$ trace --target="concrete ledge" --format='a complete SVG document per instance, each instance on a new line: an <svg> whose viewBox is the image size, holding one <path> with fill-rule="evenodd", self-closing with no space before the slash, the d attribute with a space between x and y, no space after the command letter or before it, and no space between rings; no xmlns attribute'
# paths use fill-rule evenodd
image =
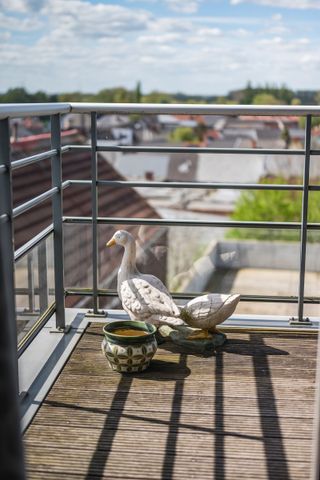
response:
<svg viewBox="0 0 320 480"><path fill-rule="evenodd" d="M180 284L180 291L187 292L191 292L202 291L206 289L207 284L215 270L220 269L224 269L237 270L246 268L259 269L290 270L295 271L299 271L300 245L298 242L258 241L250 240L228 241L228 240L210 242L203 256L196 260L193 265L188 271L181 275ZM306 271L313 272L320 272L320 245L316 244L310 244L307 248Z"/></svg>

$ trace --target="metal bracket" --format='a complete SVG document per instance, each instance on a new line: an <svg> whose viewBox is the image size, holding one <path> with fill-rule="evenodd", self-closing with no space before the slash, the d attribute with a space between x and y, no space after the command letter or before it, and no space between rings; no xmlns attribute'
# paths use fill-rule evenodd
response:
<svg viewBox="0 0 320 480"><path fill-rule="evenodd" d="M100 310L96 313L92 310L88 310L88 311L85 315L85 317L95 318L94 317L106 318L108 315L107 311L101 310Z"/></svg>
<svg viewBox="0 0 320 480"><path fill-rule="evenodd" d="M313 326L313 324L308 317L306 317L301 320L300 320L296 317L291 317L289 320L289 324L293 326Z"/></svg>
<svg viewBox="0 0 320 480"><path fill-rule="evenodd" d="M64 327L55 327L51 329L50 328L50 333L61 333L68 334L71 329L71 325L67 325L63 328Z"/></svg>

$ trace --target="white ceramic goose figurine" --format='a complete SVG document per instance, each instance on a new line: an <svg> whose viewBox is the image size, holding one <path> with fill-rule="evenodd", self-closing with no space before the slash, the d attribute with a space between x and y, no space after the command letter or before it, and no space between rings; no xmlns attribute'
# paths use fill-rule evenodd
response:
<svg viewBox="0 0 320 480"><path fill-rule="evenodd" d="M120 268L118 272L117 290L124 309L129 315L132 320L147 321L156 325L166 324L173 327L185 324L180 317L180 311L174 302L169 292L160 279L152 275L140 273L136 266L136 247L134 238L129 232L122 230L118 230L106 244L109 248L116 244L124 247L124 252Z"/></svg>

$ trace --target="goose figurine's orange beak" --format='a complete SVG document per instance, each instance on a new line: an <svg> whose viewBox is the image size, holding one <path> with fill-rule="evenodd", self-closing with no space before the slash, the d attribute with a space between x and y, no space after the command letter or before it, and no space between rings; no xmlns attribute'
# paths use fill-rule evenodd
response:
<svg viewBox="0 0 320 480"><path fill-rule="evenodd" d="M114 238L111 238L106 244L107 247L111 247L115 245L116 245L116 240L115 242Z"/></svg>

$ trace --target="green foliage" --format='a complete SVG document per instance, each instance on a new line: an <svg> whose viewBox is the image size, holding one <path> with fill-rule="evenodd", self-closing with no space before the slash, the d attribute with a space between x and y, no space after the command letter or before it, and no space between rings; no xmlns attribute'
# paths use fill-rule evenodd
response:
<svg viewBox="0 0 320 480"><path fill-rule="evenodd" d="M17 88L10 89L5 93L0 95L0 103L36 103L57 102L57 96L48 94L42 91L39 91L33 94L28 93L23 87L19 87Z"/></svg>
<svg viewBox="0 0 320 480"><path fill-rule="evenodd" d="M273 94L269 93L257 93L253 98L252 103L255 105L275 105L282 104L283 102L275 97Z"/></svg>
<svg viewBox="0 0 320 480"><path fill-rule="evenodd" d="M195 142L199 141L199 139L193 129L189 127L178 127L170 133L170 139L171 141L176 143L185 142Z"/></svg>
<svg viewBox="0 0 320 480"><path fill-rule="evenodd" d="M242 193L238 200L233 214L231 219L242 221L263 221L286 222L299 222L301 218L302 192L298 191L266 190L250 190ZM300 237L300 230L291 230L241 229L236 228L230 230L227 234L227 238L270 240L283 240L298 241ZM308 222L320 222L320 205L318 192L310 192L309 197ZM263 180L261 184L281 184L286 183L285 179L279 177L274 179ZM313 236L311 231L307 240L312 241Z"/></svg>
<svg viewBox="0 0 320 480"><path fill-rule="evenodd" d="M312 127L319 126L320 124L320 117L317 117L313 116L311 121L312 125ZM306 120L306 118L304 117L300 117L299 120L299 124L300 128L305 128Z"/></svg>
<svg viewBox="0 0 320 480"><path fill-rule="evenodd" d="M173 103L174 101L173 95L163 92L157 91L153 91L148 94L144 95L142 98L142 102L145 103L156 103L160 104Z"/></svg>
<svg viewBox="0 0 320 480"><path fill-rule="evenodd" d="M84 93L77 91L73 92L65 93L58 94L58 101L61 102L86 102L93 101L92 99L92 95L90 94Z"/></svg>
<svg viewBox="0 0 320 480"><path fill-rule="evenodd" d="M142 98L141 86L141 82L139 80L136 85L135 92L135 101L136 103L140 103Z"/></svg>
<svg viewBox="0 0 320 480"><path fill-rule="evenodd" d="M252 87L249 81L247 85L243 92L240 104L253 104L256 96L263 94L272 96L269 98L271 102L274 101L281 104L291 104L292 99L295 97L294 92L290 90L284 85L280 87L269 85L262 86ZM260 97L256 98L256 104L276 104L268 102L268 97L266 97L260 101Z"/></svg>

